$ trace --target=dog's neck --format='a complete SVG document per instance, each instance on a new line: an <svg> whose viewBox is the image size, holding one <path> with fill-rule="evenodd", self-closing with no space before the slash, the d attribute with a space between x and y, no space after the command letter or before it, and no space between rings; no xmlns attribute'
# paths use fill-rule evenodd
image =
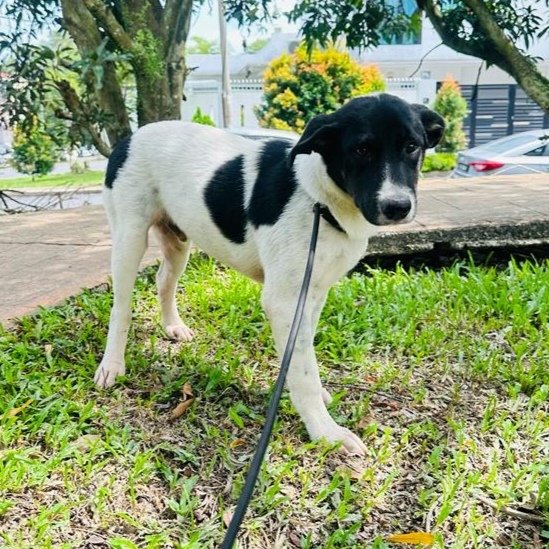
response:
<svg viewBox="0 0 549 549"><path fill-rule="evenodd" d="M368 223L349 195L336 185L327 172L326 166L320 154L314 152L308 155L303 154L295 156L294 167L300 185L314 201L326 207L346 234L352 239L366 239L377 233L377 227Z"/></svg>

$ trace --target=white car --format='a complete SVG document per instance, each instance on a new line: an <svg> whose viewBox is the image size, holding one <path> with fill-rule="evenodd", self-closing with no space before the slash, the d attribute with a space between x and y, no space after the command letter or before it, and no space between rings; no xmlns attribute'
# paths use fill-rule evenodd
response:
<svg viewBox="0 0 549 549"><path fill-rule="evenodd" d="M507 175L541 173L549 173L549 129L543 130L532 130L507 136L459 153L456 167L451 177L473 177L497 174L502 175Z"/></svg>

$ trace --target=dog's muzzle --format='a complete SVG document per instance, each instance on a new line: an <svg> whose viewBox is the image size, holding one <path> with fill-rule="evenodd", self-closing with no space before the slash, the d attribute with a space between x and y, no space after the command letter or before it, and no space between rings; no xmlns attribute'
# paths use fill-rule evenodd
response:
<svg viewBox="0 0 549 549"><path fill-rule="evenodd" d="M408 193L399 195L387 197L379 201L377 214L375 224L379 226L407 223L413 220L416 210L414 197Z"/></svg>
<svg viewBox="0 0 549 549"><path fill-rule="evenodd" d="M396 222L404 220L408 215L412 208L412 202L409 196L403 196L385 200L380 203L380 214L390 222Z"/></svg>
<svg viewBox="0 0 549 549"><path fill-rule="evenodd" d="M365 199L357 203L357 205L368 222L374 225L380 226L397 224L410 222L414 218L416 209L415 204L415 197L410 193L401 193L379 199L377 201Z"/></svg>

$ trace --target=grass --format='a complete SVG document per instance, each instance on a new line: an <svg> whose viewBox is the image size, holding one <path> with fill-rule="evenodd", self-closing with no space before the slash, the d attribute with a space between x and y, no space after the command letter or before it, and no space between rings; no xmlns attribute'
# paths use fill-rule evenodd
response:
<svg viewBox="0 0 549 549"><path fill-rule="evenodd" d="M438 548L542 548L549 539L549 332L549 263L511 263L501 271L464 262L440 271L371 271L366 275L355 274L332 289L316 339L323 379L335 398L330 411L343 424L355 430L369 446L366 458L342 456L335 447L310 442L286 395L281 404L280 416L249 514L242 528L240 548L390 548L387 538L392 533L432 530ZM129 373L112 391L97 391L90 381L104 347L111 297L107 287L85 292L56 308L43 310L0 336L0 548L217 548L242 484L259 432L277 365L270 334L259 305L260 286L196 253L184 278L186 296L180 307L198 335L190 345L167 343L159 327L152 268L140 277L136 291L137 303L127 354ZM169 420L187 382L196 399L181 419ZM527 518L515 518L508 510L522 510Z"/></svg>
<svg viewBox="0 0 549 549"><path fill-rule="evenodd" d="M22 177L4 179L0 179L0 190L24 188L42 188L65 187L72 188L78 186L89 186L102 184L104 179L104 171L87 171L81 174L67 173L32 177L28 176Z"/></svg>

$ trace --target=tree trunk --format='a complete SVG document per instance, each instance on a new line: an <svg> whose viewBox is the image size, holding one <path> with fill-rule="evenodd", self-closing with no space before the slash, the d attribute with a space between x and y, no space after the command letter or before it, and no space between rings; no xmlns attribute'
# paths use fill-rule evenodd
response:
<svg viewBox="0 0 549 549"><path fill-rule="evenodd" d="M188 73L185 62L185 46L190 28L193 0L168 0L162 15L158 7L150 6L146 10L146 17L135 17L135 3L143 0L126 0L128 7L133 7L131 12L127 10L125 14L128 25L128 32L134 43L132 66L134 68L138 97L137 113L139 126L161 120L180 119L184 83ZM151 20L156 20L161 16L163 25L151 24Z"/></svg>
<svg viewBox="0 0 549 549"><path fill-rule="evenodd" d="M85 83L95 97L100 108L111 116L111 120L107 122L105 128L111 148L121 139L131 133L128 113L114 64L107 61L103 66L104 72L102 87L98 89L91 78ZM94 18L87 8L82 0L61 0L63 19L63 25L68 31L82 55L95 51L99 47L103 40Z"/></svg>

